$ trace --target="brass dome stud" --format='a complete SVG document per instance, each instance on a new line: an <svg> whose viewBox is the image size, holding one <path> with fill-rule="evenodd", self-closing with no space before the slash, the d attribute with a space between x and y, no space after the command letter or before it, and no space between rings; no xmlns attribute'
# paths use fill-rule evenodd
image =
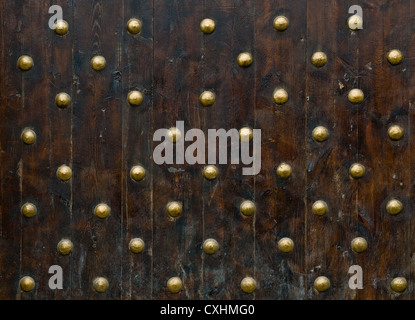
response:
<svg viewBox="0 0 415 320"><path fill-rule="evenodd" d="M242 279L240 286L243 292L244 291L246 293L253 293L257 286L256 280L254 278L250 277L244 277L246 278Z"/></svg>
<svg viewBox="0 0 415 320"><path fill-rule="evenodd" d="M396 49L392 49L394 50L389 51L387 55L387 59L390 64L393 65L397 65L401 63L403 59L403 55L401 51Z"/></svg>
<svg viewBox="0 0 415 320"><path fill-rule="evenodd" d="M176 127L172 127L168 129L166 136L167 140L168 140L173 143L175 143L181 139L182 135L181 131L177 128Z"/></svg>
<svg viewBox="0 0 415 320"><path fill-rule="evenodd" d="M172 201L168 203L166 207L167 211L168 214L172 217L178 217L182 212L182 203L181 203L177 201Z"/></svg>
<svg viewBox="0 0 415 320"><path fill-rule="evenodd" d="M351 16L348 19L348 25L349 29L353 30L354 31L361 29L362 29L363 25L363 20L361 16L356 14Z"/></svg>
<svg viewBox="0 0 415 320"><path fill-rule="evenodd" d="M316 52L312 55L311 60L312 64L315 66L319 68L324 66L327 62L327 55L323 52Z"/></svg>
<svg viewBox="0 0 415 320"><path fill-rule="evenodd" d="M103 277L98 277L93 280L93 287L95 291L99 293L103 293L106 292L109 286L109 284L107 279Z"/></svg>
<svg viewBox="0 0 415 320"><path fill-rule="evenodd" d="M19 68L23 71L27 71L31 69L34 65L33 59L30 56L26 55L21 55L23 56L19 57L17 64Z"/></svg>
<svg viewBox="0 0 415 320"><path fill-rule="evenodd" d="M238 65L241 67L247 67L251 65L253 61L253 58L251 54L247 52L242 52L244 53L240 53L237 58Z"/></svg>
<svg viewBox="0 0 415 320"><path fill-rule="evenodd" d="M94 214L99 218L103 219L109 216L110 212L111 212L111 208L105 203L101 203L97 205L96 205L94 209Z"/></svg>
<svg viewBox="0 0 415 320"><path fill-rule="evenodd" d="M242 142L249 142L253 137L253 130L251 128L247 127L244 127L239 130L239 137Z"/></svg>
<svg viewBox="0 0 415 320"><path fill-rule="evenodd" d="M256 209L255 203L249 200L244 200L240 205L240 212L245 216L251 216L255 213Z"/></svg>
<svg viewBox="0 0 415 320"><path fill-rule="evenodd" d="M353 251L357 253L361 253L365 251L366 251L367 247L367 243L366 239L365 239L361 237L355 237L351 242L351 246Z"/></svg>
<svg viewBox="0 0 415 320"><path fill-rule="evenodd" d="M67 34L68 30L69 27L67 22L64 20L57 20L54 26L55 28L54 30L56 34L62 36L66 34Z"/></svg>
<svg viewBox="0 0 415 320"><path fill-rule="evenodd" d="M69 239L63 239L58 243L57 248L58 252L63 255L67 255L72 252L73 244Z"/></svg>
<svg viewBox="0 0 415 320"><path fill-rule="evenodd" d="M99 71L104 69L106 66L106 59L102 56L94 56L91 60L90 64L93 70Z"/></svg>
<svg viewBox="0 0 415 320"><path fill-rule="evenodd" d="M204 241L203 245L203 249L205 253L211 255L217 252L219 246L218 242L214 239L208 239Z"/></svg>
<svg viewBox="0 0 415 320"><path fill-rule="evenodd" d="M288 28L289 24L289 21L287 17L280 15L282 16L277 16L273 21L273 25L276 30L280 31L284 31Z"/></svg>
<svg viewBox="0 0 415 320"><path fill-rule="evenodd" d="M140 165L135 165L137 166L133 166L130 171L130 175L131 179L138 182L144 179L146 174L146 170Z"/></svg>
<svg viewBox="0 0 415 320"><path fill-rule="evenodd" d="M397 277L393 279L390 284L392 290L399 293L404 292L407 287L407 282L405 278L403 277Z"/></svg>
<svg viewBox="0 0 415 320"><path fill-rule="evenodd" d="M36 215L37 213L37 209L35 205L31 203L27 202L29 203L25 203L21 208L21 212L25 217L30 218Z"/></svg>
<svg viewBox="0 0 415 320"><path fill-rule="evenodd" d="M60 108L66 108L69 104L71 100L71 98L68 93L63 92L56 94L55 101L56 105Z"/></svg>
<svg viewBox="0 0 415 320"><path fill-rule="evenodd" d="M329 279L327 277L323 276L320 276L316 278L314 282L314 287L317 291L322 292L326 291L330 288L331 284Z"/></svg>
<svg viewBox="0 0 415 320"><path fill-rule="evenodd" d="M292 169L290 165L284 162L278 166L277 171L278 176L283 179L286 179L290 177L292 173Z"/></svg>
<svg viewBox="0 0 415 320"><path fill-rule="evenodd" d="M388 131L388 135L390 139L395 141L399 140L403 137L404 133L404 129L398 125L393 125L389 127Z"/></svg>
<svg viewBox="0 0 415 320"><path fill-rule="evenodd" d="M358 163L353 163L355 164L352 164L349 170L349 174L354 178L357 179L363 177L363 176L365 173L365 168L362 164Z"/></svg>
<svg viewBox="0 0 415 320"><path fill-rule="evenodd" d="M273 99L276 104L281 105L287 102L288 100L288 94L286 90L282 88L278 88L274 90L273 95Z"/></svg>
<svg viewBox="0 0 415 320"><path fill-rule="evenodd" d="M199 100L202 105L206 107L209 106L213 105L215 101L215 94L211 91L203 91L199 97Z"/></svg>
<svg viewBox="0 0 415 320"><path fill-rule="evenodd" d="M178 293L181 291L183 284L182 285L182 280L178 277L171 277L167 282L167 289L172 293Z"/></svg>
<svg viewBox="0 0 415 320"><path fill-rule="evenodd" d="M207 19L203 19L200 24L200 29L203 33L207 34L211 34L215 29L215 24L214 20L213 20L209 18L205 18Z"/></svg>
<svg viewBox="0 0 415 320"><path fill-rule="evenodd" d="M355 88L351 90L350 90L348 94L348 99L351 103L356 104L357 104L361 103L364 99L364 94L362 90L360 89Z"/></svg>
<svg viewBox="0 0 415 320"><path fill-rule="evenodd" d="M328 206L326 202L322 200L318 200L314 202L312 206L312 211L315 215L322 216L326 214L328 210Z"/></svg>
<svg viewBox="0 0 415 320"><path fill-rule="evenodd" d="M127 99L128 103L132 106L139 106L143 101L143 96L141 92L137 90L133 90L128 93Z"/></svg>
<svg viewBox="0 0 415 320"><path fill-rule="evenodd" d="M142 27L142 23L139 19L133 18L127 22L127 30L130 34L135 35L141 32Z"/></svg>
<svg viewBox="0 0 415 320"><path fill-rule="evenodd" d="M140 253L144 250L145 246L145 245L144 241L140 238L134 238L130 240L129 244L129 248L132 253Z"/></svg>
<svg viewBox="0 0 415 320"><path fill-rule="evenodd" d="M387 212L391 215L395 215L399 214L402 210L403 209L403 205L402 202L396 199L393 199L387 202L386 208Z"/></svg>
<svg viewBox="0 0 415 320"><path fill-rule="evenodd" d="M312 134L313 139L318 142L322 142L328 139L329 133L328 129L323 126L317 126L317 127L313 129Z"/></svg>
<svg viewBox="0 0 415 320"><path fill-rule="evenodd" d="M29 145L34 144L36 140L36 133L31 129L27 128L22 132L21 137L22 141L26 144Z"/></svg>
<svg viewBox="0 0 415 320"><path fill-rule="evenodd" d="M56 174L59 179L63 181L68 181L72 176L72 171L70 167L66 165L61 165L57 170Z"/></svg>
<svg viewBox="0 0 415 320"><path fill-rule="evenodd" d="M292 251L294 247L294 243L293 240L287 237L283 237L285 238L281 238L278 242L278 247L281 252L288 253Z"/></svg>
<svg viewBox="0 0 415 320"><path fill-rule="evenodd" d="M33 290L35 286L35 282L33 278L29 276L23 276L25 277L21 278L19 283L20 285L21 290L26 291L24 292L29 292Z"/></svg>
<svg viewBox="0 0 415 320"><path fill-rule="evenodd" d="M204 167L203 172L203 176L208 180L213 180L217 177L219 172L216 166L212 165L208 165Z"/></svg>

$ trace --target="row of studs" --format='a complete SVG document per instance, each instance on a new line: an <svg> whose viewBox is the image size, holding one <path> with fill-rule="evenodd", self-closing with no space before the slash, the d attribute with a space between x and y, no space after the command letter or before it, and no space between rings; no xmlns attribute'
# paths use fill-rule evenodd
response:
<svg viewBox="0 0 415 320"><path fill-rule="evenodd" d="M257 283L255 279L251 277L246 277L242 279L240 284L241 290L247 293L253 293L257 287ZM403 277L396 277L390 282L390 286L392 290L398 293L402 293L406 289L407 285L407 280ZM322 292L326 291L330 288L331 284L330 280L324 276L320 276L315 279L314 283L314 287L318 292ZM181 291L183 284L181 278L177 277L171 277L167 282L167 289L172 293L178 293ZM96 292L101 293L105 293L109 286L108 280L104 277L98 277L93 280L93 287ZM21 278L19 283L22 290L26 292L29 292L33 290L35 286L35 282L33 278L29 276L25 276Z"/></svg>

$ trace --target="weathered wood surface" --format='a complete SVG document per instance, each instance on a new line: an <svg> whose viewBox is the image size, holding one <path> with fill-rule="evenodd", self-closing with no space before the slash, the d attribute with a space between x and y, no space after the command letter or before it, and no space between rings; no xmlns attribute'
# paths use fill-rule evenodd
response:
<svg viewBox="0 0 415 320"><path fill-rule="evenodd" d="M411 151L415 78L413 73L415 2L403 0L383 1L259 0L173 1L169 0L19 1L3 0L0 4L0 119L0 299L413 299L413 183L414 157ZM206 135L209 129L250 127L262 130L262 171L256 176L242 176L242 165L220 164L218 179L209 182L202 177L203 164L154 164L152 153L157 144L152 138L156 129L174 127L177 121L184 121L185 130L199 127ZM48 26L50 5L61 5L70 32L59 37ZM348 8L356 3L363 8L364 29L354 32L347 28ZM350 290L348 269L354 264L363 267L363 290ZM63 267L63 290L51 290L48 285L50 265ZM349 103L346 96L351 88L362 88L366 98L359 106ZM385 205L392 197L401 200L405 209L395 217L388 214ZM239 204L244 200L255 201L257 212L251 218L240 215ZM74 245L71 255L61 256L55 248L62 237L71 239ZM64 163L71 167L74 175L67 183L56 179L56 169ZM257 289L251 294L243 293L239 284L246 275L257 279ZM353 162L363 163L367 170L363 179L350 178L348 169ZM327 142L313 141L311 131L321 124L331 132ZM32 56L36 65L25 73L15 66L23 53ZM276 87L286 88L290 99L283 105L276 105L271 96ZM403 293L392 292L389 282L397 276L405 277L409 285ZM395 67L388 63L385 56L390 49L401 49L404 61ZM169 201L183 202L183 213L177 218L168 217L166 206ZM332 287L320 294L313 287L315 278L322 275L329 277ZM325 51L329 62L319 69L309 62L314 51ZM386 130L394 123L404 128L405 136L397 142L389 139ZM125 23L134 16L144 23L139 35L128 34ZM166 282L172 276L182 279L184 288L176 295L167 291ZM367 252L354 253L349 243L358 235L368 241ZM133 108L126 102L130 90L140 90L144 97L142 105ZM130 168L138 163L146 169L146 179L136 182L129 177ZM325 200L330 208L325 216L315 216L310 209L314 201ZM58 92L66 92L73 98L68 108L60 109L53 103ZM19 210L26 201L35 203L39 213L33 218L24 218ZM199 102L200 92L211 89L216 95L214 106L204 107ZM207 256L201 246L207 238L215 238L220 246L217 253ZM214 18L217 27L212 34L203 34L198 27L203 18ZM38 134L34 145L24 145L19 136L27 126ZM93 214L94 207L103 201L111 207L111 215L103 220ZM280 253L276 242L288 236L296 243L291 253ZM36 280L35 289L28 293L19 289L19 279L27 275ZM278 178L276 168L282 161L291 164L293 172L289 179ZM273 28L274 17L285 14L291 25L282 33ZM91 282L100 275L109 281L106 293L95 293ZM253 65L241 69L236 61L239 52L252 52ZM89 62L94 55L104 55L107 67L98 72L91 69ZM132 254L128 247L130 239L143 238L146 247L142 253Z"/></svg>

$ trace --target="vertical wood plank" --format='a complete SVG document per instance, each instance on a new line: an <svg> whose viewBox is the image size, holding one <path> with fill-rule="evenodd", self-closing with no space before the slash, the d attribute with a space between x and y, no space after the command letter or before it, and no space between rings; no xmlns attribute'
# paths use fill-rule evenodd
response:
<svg viewBox="0 0 415 320"><path fill-rule="evenodd" d="M349 177L349 166L355 161L356 125L355 108L347 106L347 92L357 84L347 79L356 76L357 66L355 62L356 41L347 26L348 10L348 2L329 2L307 1L307 46L306 75L306 99L305 110L307 119L305 129L306 153L307 160L306 165L307 174L306 181L307 194L306 211L306 243L305 252L308 277L307 299L353 299L354 292L348 288L348 269L353 263L353 258L349 251L350 245L356 226L356 221L354 200L357 182ZM326 292L318 292L314 287L314 282L318 276L325 276L331 281L331 287ZM312 132L318 126L323 126L329 130L329 136L326 141L318 142L313 139ZM319 68L310 63L313 53L323 51L327 56L327 64ZM313 203L319 200L326 201L329 211L323 216L315 215L312 210Z"/></svg>
<svg viewBox="0 0 415 320"><path fill-rule="evenodd" d="M3 285L0 291L1 300L10 299L18 299L20 295L19 281L21 274L20 266L21 248L21 226L23 218L20 212L20 206L25 199L22 199L21 180L19 170L23 146L20 138L21 132L22 84L22 72L17 67L17 60L23 52L22 47L22 38L21 25L23 8L18 2L0 2L0 23L1 27L0 38L1 51L0 112L3 123L0 127L0 145L1 151L0 156L1 162L0 169L1 175L0 232L1 236L0 247L2 254L0 261L0 275ZM31 197L27 198L34 201Z"/></svg>
<svg viewBox="0 0 415 320"><path fill-rule="evenodd" d="M152 142L153 126L152 122L153 112L153 12L152 1L143 1L139 3L135 1L125 0L123 18L123 66L121 71L123 80L122 110L123 146L123 167L122 172L123 186L123 199L124 205L122 209L123 215L122 244L123 259L122 274L123 288L122 297L126 299L152 299L152 286L153 272L152 265L153 259L152 255L153 247L152 183L153 179ZM144 100L140 106L132 106L127 102L128 92L138 90L143 94ZM133 35L127 32L126 27L128 21L133 18L142 20L142 29L139 34ZM141 181L135 181L130 178L130 171L132 167L140 164L146 171L146 177ZM129 242L134 238L141 238L145 244L145 248L143 252L136 254L129 251Z"/></svg>
<svg viewBox="0 0 415 320"><path fill-rule="evenodd" d="M200 248L202 241L202 211L197 199L197 190L200 190L200 169L192 165L171 164L153 165L153 257L153 298L158 299L195 299L200 295L201 285L201 257ZM201 78L199 66L200 60L200 48L193 43L200 43L199 18L204 8L200 5L185 4L179 1L154 1L154 62L153 129L167 129L176 126L176 121L184 121L184 130L194 127L191 116L198 104L199 90L197 84L201 84ZM183 208L180 216L173 218L169 216L166 210L166 205L172 201L177 201L182 203ZM180 293L172 293L167 290L167 281L172 277L180 277L184 285ZM160 142L154 142L152 146L156 147ZM180 139L184 139L185 131Z"/></svg>
<svg viewBox="0 0 415 320"><path fill-rule="evenodd" d="M72 43L73 33L73 3L63 1L50 3L48 5L59 4L63 11L63 18L69 25L68 33L63 36L56 35L54 31L49 29L51 47L50 54L50 64L48 68L49 93L47 98L48 122L50 126L49 147L49 164L50 170L48 187L51 197L50 209L54 231L49 233L50 251L46 254L50 257L46 272L51 265L59 265L63 272L63 288L52 290L54 299L67 299L71 297L72 259L72 254L63 255L58 252L57 245L63 239L68 239L75 243L73 238L72 209L72 179L67 183L62 183L56 176L56 168L63 164L72 167L72 104L65 108L59 108L55 101L57 94L64 92L73 97L73 91L72 85L73 77L72 69L73 63ZM45 14L49 13L46 5L43 9ZM52 273L47 276L52 277ZM47 17L51 17L50 13Z"/></svg>
<svg viewBox="0 0 415 320"><path fill-rule="evenodd" d="M367 211L372 223L371 237L373 241L368 249L367 259L363 261L365 273L365 298L376 299L410 299L409 289L401 295L392 291L390 284L393 278L400 276L408 279L410 271L409 228L412 206L410 200L411 174L406 168L410 167L409 129L408 125L410 72L409 47L410 42L407 21L410 21L408 2L396 0L379 4L374 2L365 12L365 22L371 32L362 34L359 56L359 66L362 71L360 83L367 94L365 105L359 117L359 153L373 171L367 184L359 184L359 207ZM400 65L393 66L387 62L387 52L393 49L400 49L406 57ZM397 124L404 128L405 136L400 141L392 141L388 136L388 129L392 124ZM404 210L395 217L387 213L386 206L390 199L397 199L402 202ZM370 46L364 45L371 42Z"/></svg>
<svg viewBox="0 0 415 320"><path fill-rule="evenodd" d="M306 1L299 1L294 7L288 1L260 1L257 5L255 42L257 58L256 73L256 126L262 130L262 171L255 179L256 197L258 208L256 220L256 273L262 285L256 296L259 299L300 299L305 297L305 267L304 263L305 249L305 210L304 206L305 166L304 141L305 114L304 110L305 90L305 45ZM273 93L276 88L284 88L290 97L284 105L277 105L273 100ZM294 242L294 250L289 253L279 252L278 241L284 237L290 237ZM289 20L289 27L284 31L277 31L273 26L274 18L280 15L286 16ZM277 167L284 162L292 166L292 174L287 180L277 176Z"/></svg>
<svg viewBox="0 0 415 320"><path fill-rule="evenodd" d="M77 2L74 12L74 70L76 80L73 101L73 191L73 215L76 243L74 243L74 270L72 280L74 298L103 299L113 299L121 297L121 206L122 130L122 97L120 69L121 65L121 37L124 26L122 19L122 5L116 2L95 1L91 3ZM93 282L96 277L105 277L110 284L106 293L96 293L93 288ZM100 71L93 70L90 65L90 60L96 55L103 55L106 60L106 68ZM111 209L110 215L102 220L94 214L94 207L100 203L106 203Z"/></svg>

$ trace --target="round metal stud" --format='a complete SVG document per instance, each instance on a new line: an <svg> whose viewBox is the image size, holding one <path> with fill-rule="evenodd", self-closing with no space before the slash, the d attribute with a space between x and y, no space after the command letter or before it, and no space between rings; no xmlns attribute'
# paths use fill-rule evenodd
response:
<svg viewBox="0 0 415 320"><path fill-rule="evenodd" d="M139 20L135 18L131 18L127 23L127 31L131 34L135 35L141 32L142 26L142 22Z"/></svg>
<svg viewBox="0 0 415 320"><path fill-rule="evenodd" d="M178 217L182 212L182 203L181 203L177 201L173 201L168 203L166 209L167 207L167 213L172 217Z"/></svg>
<svg viewBox="0 0 415 320"><path fill-rule="evenodd" d="M215 94L211 91L205 91L200 95L199 100L203 106L210 106L214 104L215 100Z"/></svg>
<svg viewBox="0 0 415 320"><path fill-rule="evenodd" d="M132 106L138 106L142 103L143 99L143 96L141 92L136 90L132 91L130 91L127 97L127 99L128 103Z"/></svg>
<svg viewBox="0 0 415 320"><path fill-rule="evenodd" d="M19 57L17 64L20 69L24 71L30 70L34 65L33 59L30 56L26 55L21 55L23 56Z"/></svg>
<svg viewBox="0 0 415 320"><path fill-rule="evenodd" d="M253 132L251 128L247 127L244 127L239 130L239 137L242 142L249 142L253 137Z"/></svg>
<svg viewBox="0 0 415 320"><path fill-rule="evenodd" d="M396 215L400 213L402 211L403 207L403 206L402 202L396 199L389 200L386 206L386 209L388 213L392 215Z"/></svg>
<svg viewBox="0 0 415 320"><path fill-rule="evenodd" d="M356 178L361 178L365 173L365 168L362 164L356 163L355 163L350 167L349 172L352 177L358 179Z"/></svg>
<svg viewBox="0 0 415 320"><path fill-rule="evenodd" d="M140 181L145 178L146 173L145 169L141 166L139 165L135 165L137 166L133 166L130 171L130 177L135 181Z"/></svg>
<svg viewBox="0 0 415 320"><path fill-rule="evenodd" d="M327 55L323 52L316 52L312 55L311 60L312 64L315 66L319 68L324 66L327 62Z"/></svg>
<svg viewBox="0 0 415 320"><path fill-rule="evenodd" d="M203 176L208 180L212 180L216 179L217 176L219 172L216 166L212 165L208 165L204 167L203 172Z"/></svg>
<svg viewBox="0 0 415 320"><path fill-rule="evenodd" d="M99 203L101 204L96 205L94 209L94 214L98 217L102 219L106 218L110 214L111 210L109 206L108 205L104 203Z"/></svg>
<svg viewBox="0 0 415 320"><path fill-rule="evenodd" d="M405 291L405 290L407 286L407 282L405 278L403 277L397 277L393 279L390 284L392 290L399 293Z"/></svg>
<svg viewBox="0 0 415 320"><path fill-rule="evenodd" d="M102 277L98 277L93 280L93 287L95 291L99 293L103 293L108 289L109 285L108 281L106 278Z"/></svg>
<svg viewBox="0 0 415 320"><path fill-rule="evenodd" d="M172 293L177 293L181 291L183 284L182 285L182 280L178 277L171 277L167 282L167 289Z"/></svg>
<svg viewBox="0 0 415 320"><path fill-rule="evenodd" d="M23 291L28 292L33 290L35 286L35 282L33 278L29 276L24 276L24 277L20 279L20 287Z"/></svg>
<svg viewBox="0 0 415 320"><path fill-rule="evenodd" d="M55 101L56 105L61 108L64 108L68 106L71 100L71 98L68 93L63 92L56 94Z"/></svg>
<svg viewBox="0 0 415 320"><path fill-rule="evenodd" d="M63 181L65 181L69 180L72 176L72 171L70 167L66 165L61 165L57 170L56 174L59 179Z"/></svg>
<svg viewBox="0 0 415 320"><path fill-rule="evenodd" d="M62 36L66 34L67 34L68 30L68 23L64 20L57 20L54 26L55 26L55 33Z"/></svg>
<svg viewBox="0 0 415 320"><path fill-rule="evenodd" d="M134 238L130 240L129 244L129 248L131 252L136 253L141 253L144 249L145 245L143 240L140 238Z"/></svg>
<svg viewBox="0 0 415 320"><path fill-rule="evenodd" d="M237 58L238 65L242 67L247 67L251 65L253 61L252 55L251 54L247 52L242 52L244 53L240 53Z"/></svg>
<svg viewBox="0 0 415 320"><path fill-rule="evenodd" d="M273 93L273 98L274 102L280 105L281 105L287 102L288 100L288 94L286 90L281 88L277 88L279 89L275 89Z"/></svg>
<svg viewBox="0 0 415 320"><path fill-rule="evenodd" d="M31 129L26 129L22 132L21 137L22 140L25 144L30 145L34 143L35 143L36 139L36 133Z"/></svg>
<svg viewBox="0 0 415 320"><path fill-rule="evenodd" d="M210 19L211 18L207 18L203 20L202 20L200 24L200 29L203 33L208 34L212 33L215 29L215 24L214 20Z"/></svg>
<svg viewBox="0 0 415 320"><path fill-rule="evenodd" d="M219 246L218 242L214 239L208 239L204 241L203 245L203 249L205 253L210 254L210 255L216 253L219 247Z"/></svg>
<svg viewBox="0 0 415 320"><path fill-rule="evenodd" d="M177 128L175 127L171 127L167 132L166 137L170 142L175 143L180 140L180 139L182 135L181 131Z"/></svg>
<svg viewBox="0 0 415 320"><path fill-rule="evenodd" d="M240 205L240 212L245 216L251 216L255 213L256 209L255 203L249 200L244 200Z"/></svg>
<svg viewBox="0 0 415 320"><path fill-rule="evenodd" d="M290 165L284 162L285 163L282 163L278 166L277 171L278 176L283 179L286 179L291 176L292 172L292 169Z"/></svg>
<svg viewBox="0 0 415 320"><path fill-rule="evenodd" d="M404 129L398 125L392 125L388 130L388 136L389 136L391 140L399 140L403 137L404 133Z"/></svg>
<svg viewBox="0 0 415 320"><path fill-rule="evenodd" d="M326 214L328 209L327 203L325 201L321 200L318 200L314 202L312 206L312 210L315 215L322 216Z"/></svg>
<svg viewBox="0 0 415 320"><path fill-rule="evenodd" d="M401 63L403 59L403 55L401 51L396 49L389 51L387 55L387 59L389 63L393 65L397 65Z"/></svg>
<svg viewBox="0 0 415 320"><path fill-rule="evenodd" d="M288 28L289 24L289 21L287 17L283 16L278 16L274 19L273 24L274 28L279 31L284 31Z"/></svg>
<svg viewBox="0 0 415 320"><path fill-rule="evenodd" d="M35 205L31 203L25 203L21 208L21 212L25 217L30 218L36 215L37 213L37 209Z"/></svg>
<svg viewBox="0 0 415 320"><path fill-rule="evenodd" d="M57 248L58 252L63 255L67 255L72 252L73 244L69 239L63 239L58 243Z"/></svg>
<svg viewBox="0 0 415 320"><path fill-rule="evenodd" d="M367 248L367 243L366 239L365 239L361 237L355 237L351 242L351 246L353 251L357 253L359 253L364 252Z"/></svg>
<svg viewBox="0 0 415 320"><path fill-rule="evenodd" d="M317 127L313 129L312 134L314 140L318 142L322 142L328 139L329 133L328 129L323 126L317 126Z"/></svg>
<svg viewBox="0 0 415 320"><path fill-rule="evenodd" d="M93 69L97 71L103 70L106 66L106 59L102 56L94 56L91 60L90 64L92 68Z"/></svg>
<svg viewBox="0 0 415 320"><path fill-rule="evenodd" d="M317 291L322 292L326 291L330 288L331 284L329 279L327 277L323 276L320 276L316 278L314 282L314 287Z"/></svg>
<svg viewBox="0 0 415 320"><path fill-rule="evenodd" d="M363 20L361 16L356 14L351 16L348 19L348 25L349 29L353 30L354 31L361 29L362 29L363 25Z"/></svg>
<svg viewBox="0 0 415 320"><path fill-rule="evenodd" d="M364 99L364 94L362 90L356 88L351 90L350 91L348 95L348 99L351 103L356 104L357 104L361 103Z"/></svg>
<svg viewBox="0 0 415 320"><path fill-rule="evenodd" d="M243 292L244 291L246 293L251 293L256 289L257 285L256 281L254 278L250 277L246 277L243 279L242 280L240 285Z"/></svg>
<svg viewBox="0 0 415 320"><path fill-rule="evenodd" d="M294 247L294 243L293 240L287 237L283 237L285 238L281 238L278 242L278 247L281 252L287 253L292 251Z"/></svg>

